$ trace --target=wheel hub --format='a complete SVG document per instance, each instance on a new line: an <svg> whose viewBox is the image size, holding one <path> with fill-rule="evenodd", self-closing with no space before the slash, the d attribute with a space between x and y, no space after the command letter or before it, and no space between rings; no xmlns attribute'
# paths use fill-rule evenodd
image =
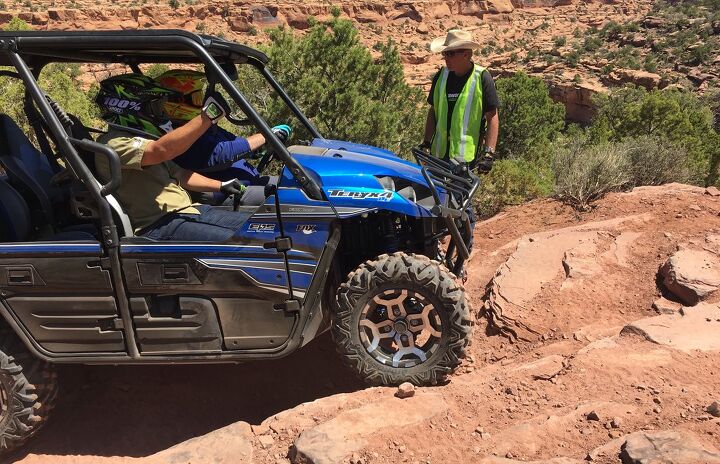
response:
<svg viewBox="0 0 720 464"><path fill-rule="evenodd" d="M426 362L439 346L443 327L439 315L432 302L423 294L404 288L382 290L375 294L364 307L359 322L359 333L362 344L369 354L380 363L397 367L411 367Z"/></svg>
<svg viewBox="0 0 720 464"><path fill-rule="evenodd" d="M404 320L399 320L401 321L396 321L393 326L394 330L399 334L404 334L406 333L408 329L408 325L407 324Z"/></svg>

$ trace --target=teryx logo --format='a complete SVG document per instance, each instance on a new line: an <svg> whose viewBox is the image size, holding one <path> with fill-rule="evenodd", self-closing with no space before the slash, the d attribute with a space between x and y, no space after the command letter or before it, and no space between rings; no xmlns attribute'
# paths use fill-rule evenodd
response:
<svg viewBox="0 0 720 464"><path fill-rule="evenodd" d="M383 201L389 201L393 195L393 191L374 192L352 191L348 191L340 189L329 189L330 197L339 198L348 198L361 200L370 199L378 200Z"/></svg>
<svg viewBox="0 0 720 464"><path fill-rule="evenodd" d="M142 108L140 102L133 101L125 99L121 99L113 97L105 97L103 104L109 111L120 114L124 113L128 109L134 111L138 111Z"/></svg>
<svg viewBox="0 0 720 464"><path fill-rule="evenodd" d="M271 224L254 223L249 225L248 231L250 232L263 233L270 233L275 231L275 228L276 224Z"/></svg>

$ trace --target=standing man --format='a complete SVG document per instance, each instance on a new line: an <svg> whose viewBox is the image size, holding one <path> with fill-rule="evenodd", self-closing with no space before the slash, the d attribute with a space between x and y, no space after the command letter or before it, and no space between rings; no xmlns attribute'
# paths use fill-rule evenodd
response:
<svg viewBox="0 0 720 464"><path fill-rule="evenodd" d="M473 63L472 58L473 50L480 48L479 44L473 41L470 32L458 29L452 29L443 37L433 40L429 46L432 53L442 53L446 65L434 76L427 102L431 105L427 117L422 147L430 150L434 156L447 160L452 159L460 163L467 164L470 170L476 169L481 173L487 173L492 169L499 128L499 119L498 112L499 102L493 78L486 69Z"/></svg>

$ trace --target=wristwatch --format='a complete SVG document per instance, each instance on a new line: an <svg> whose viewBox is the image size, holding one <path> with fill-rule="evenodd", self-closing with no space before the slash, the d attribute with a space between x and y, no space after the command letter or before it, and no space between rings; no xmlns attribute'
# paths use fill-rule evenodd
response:
<svg viewBox="0 0 720 464"><path fill-rule="evenodd" d="M495 148L487 146L486 146L484 147L483 148L483 153L488 154L492 156L494 156L495 152Z"/></svg>
<svg viewBox="0 0 720 464"><path fill-rule="evenodd" d="M205 106L202 109L203 113L215 124L225 113L223 110L221 105L212 98L209 98L206 102Z"/></svg>

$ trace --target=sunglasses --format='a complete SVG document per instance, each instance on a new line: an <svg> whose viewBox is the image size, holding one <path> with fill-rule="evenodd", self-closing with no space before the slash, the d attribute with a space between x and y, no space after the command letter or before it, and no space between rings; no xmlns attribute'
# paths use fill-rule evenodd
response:
<svg viewBox="0 0 720 464"><path fill-rule="evenodd" d="M453 57L453 56L461 54L465 52L467 50L460 49L458 50L444 51L442 52L442 56L445 58Z"/></svg>

